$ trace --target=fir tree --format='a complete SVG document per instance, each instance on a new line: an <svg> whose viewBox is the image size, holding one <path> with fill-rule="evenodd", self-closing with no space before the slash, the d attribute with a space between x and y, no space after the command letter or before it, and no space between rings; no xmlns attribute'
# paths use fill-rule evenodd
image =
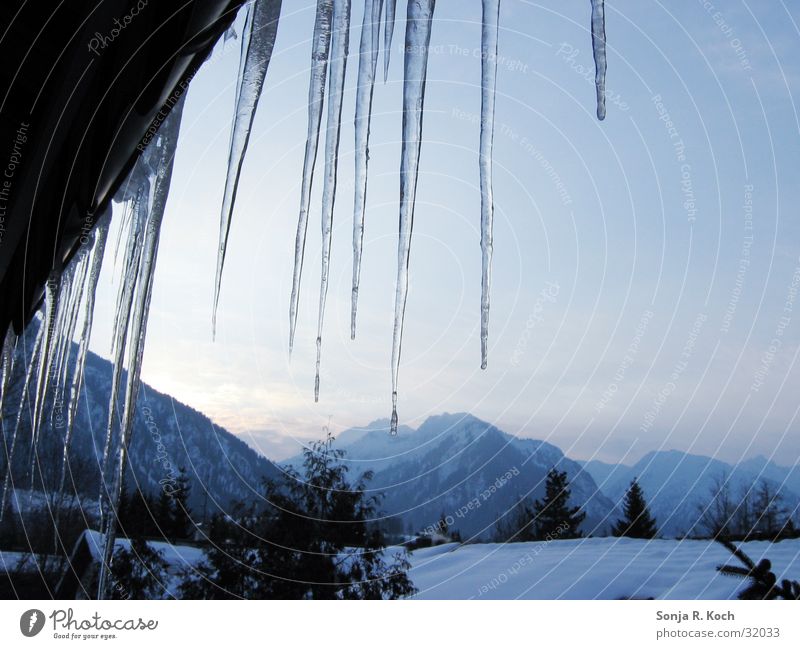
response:
<svg viewBox="0 0 800 649"><path fill-rule="evenodd" d="M191 516L191 510L188 504L190 489L190 481L185 468L181 468L178 476L174 481L163 485L158 498L153 507L155 525L157 529L157 534L170 541L190 538L194 529L194 523Z"/></svg>
<svg viewBox="0 0 800 649"><path fill-rule="evenodd" d="M181 466L175 487L171 494L172 498L170 513L170 533L174 539L187 539L191 537L194 527L188 502L190 491L190 482L186 469Z"/></svg>
<svg viewBox="0 0 800 649"><path fill-rule="evenodd" d="M304 452L304 476L286 467L284 481L265 481L263 505L239 510L235 516L235 526L221 525L220 521L212 522L211 544L195 574L187 574L182 587L184 596L190 598L344 599L398 598L412 594L416 591L407 576L409 565L403 552L388 557L385 552L386 543L382 528L367 523L378 518L379 497L367 493L367 483L373 475L368 471L352 484L347 477L348 467L342 462L343 452L333 448L333 438L329 433L325 440L317 442Z"/></svg>
<svg viewBox="0 0 800 649"><path fill-rule="evenodd" d="M168 567L161 553L153 549L143 539L137 538L132 540L129 548L118 548L114 553L111 566L112 580L112 587L110 591L111 599L162 599L167 595Z"/></svg>
<svg viewBox="0 0 800 649"><path fill-rule="evenodd" d="M657 525L655 519L651 516L642 491L635 477L626 493L624 501L624 519L618 521L612 530L613 535L619 537L623 536L641 539L650 539L655 538L657 531Z"/></svg>
<svg viewBox="0 0 800 649"><path fill-rule="evenodd" d="M560 472L554 467L547 474L544 500L535 500L533 514L533 521L536 540L545 540L577 538L583 537L579 527L584 519L586 514L580 511L581 507L570 507L569 502L571 493L566 472Z"/></svg>

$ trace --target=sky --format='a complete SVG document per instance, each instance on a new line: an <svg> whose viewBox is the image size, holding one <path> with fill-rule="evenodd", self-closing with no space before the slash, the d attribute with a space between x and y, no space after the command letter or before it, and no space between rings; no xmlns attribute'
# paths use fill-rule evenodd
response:
<svg viewBox="0 0 800 649"><path fill-rule="evenodd" d="M478 166L480 91L480 2L438 2L432 32L421 159L399 387L399 422L414 427L437 413L468 411L512 434L550 441L572 458L632 463L651 450L676 449L734 461L761 453L784 465L799 459L800 243L798 166L800 125L798 117L800 6L779 0L729 2L625 0L606 2L608 116L596 120L588 2L504 0L501 7L494 159L495 230L488 368L480 370L480 200ZM237 40L218 47L190 85L163 230L142 377L149 384L202 411L272 459L286 458L329 425L334 433L389 416L391 409L391 346L396 272L402 103L404 4L400 1L388 82L375 85L363 264L356 340L349 337L353 202L353 117L362 3L354 2L344 105L319 403L314 402L314 362L320 275L322 155L317 164L294 352L288 354L288 313L307 121L308 77L314 2L299 0L285 4L239 187L222 287L216 340L212 340L211 315L218 232L239 53ZM107 358L117 282L110 245L99 292L92 348Z"/></svg>

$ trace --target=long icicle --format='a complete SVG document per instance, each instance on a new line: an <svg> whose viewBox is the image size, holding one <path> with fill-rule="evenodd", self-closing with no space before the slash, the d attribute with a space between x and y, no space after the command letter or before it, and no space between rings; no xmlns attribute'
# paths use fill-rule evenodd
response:
<svg viewBox="0 0 800 649"><path fill-rule="evenodd" d="M494 211L492 177L492 158L495 112L499 19L500 0L482 0L482 35L481 50L482 58L480 147L479 158L481 201L481 241L482 263L481 304L481 369L487 368L488 348L488 334L490 310L490 294L493 247L493 227Z"/></svg>
<svg viewBox="0 0 800 649"><path fill-rule="evenodd" d="M42 340L36 386L34 393L34 406L31 421L30 476L31 500L33 496L35 476L35 468L38 457L38 446L45 403L47 395L53 358L54 341L58 339L59 333L57 325L58 317L58 303L61 285L61 273L57 271L52 271L46 283L44 307L45 318L42 325L45 329Z"/></svg>
<svg viewBox="0 0 800 649"><path fill-rule="evenodd" d="M141 186L131 209L132 213L121 283L119 287L115 321L112 331L112 376L102 461L99 499L100 507L99 511L101 522L105 520L108 488L108 474L114 449L114 431L118 415L118 396L123 373L123 362L131 310L133 305L135 282L141 258L141 245L144 238L144 223L148 209L143 195L147 189Z"/></svg>
<svg viewBox="0 0 800 649"><path fill-rule="evenodd" d="M9 489L11 485L14 457L25 404L28 399L29 388L39 366L39 362L45 330L45 318L42 317L35 339L31 356L27 369L17 411L10 447L7 453L7 467L0 499L0 521L2 521L6 506Z"/></svg>
<svg viewBox="0 0 800 649"><path fill-rule="evenodd" d="M92 250L85 246L70 264L70 290L65 307L65 315L66 319L61 337L59 341L56 363L53 410L51 414L51 421L56 415L58 410L63 408L66 385L71 367L72 342L77 324L88 270L88 261Z"/></svg>
<svg viewBox="0 0 800 649"><path fill-rule="evenodd" d="M108 577L116 541L117 519L128 459L128 450L132 437L134 419L140 383L140 377L152 291L154 273L157 259L160 231L168 197L185 96L184 94L173 108L159 130L159 154L157 164L157 174L152 192L153 198L145 230L141 264L136 279L136 299L131 322L131 340L128 350L128 370L122 419L120 429L119 452L111 496L110 511L106 519L103 559L100 568L98 588L98 598L105 598L107 591Z"/></svg>
<svg viewBox="0 0 800 649"><path fill-rule="evenodd" d="M289 353L292 351L295 333L308 218L308 211L311 193L314 169L316 161L324 98L331 37L331 30L333 7L333 0L318 0L317 3L312 48L308 104L308 126L301 185L301 196L296 239L292 289L289 312Z"/></svg>
<svg viewBox="0 0 800 649"><path fill-rule="evenodd" d="M383 0L365 0L360 46L358 78L355 117L355 187L353 229L353 269L351 303L351 339L355 339L358 296L359 288L365 215L369 149L370 126L375 78L377 65L380 21Z"/></svg>
<svg viewBox="0 0 800 649"><path fill-rule="evenodd" d="M3 406L10 384L12 374L13 375L15 363L15 356L18 339L10 326L7 332L3 343L2 354L2 372L0 375L0 422L3 418Z"/></svg>
<svg viewBox="0 0 800 649"><path fill-rule="evenodd" d="M101 217L96 226L93 235L94 239L86 284L83 321L76 361L73 371L67 413L67 418L59 486L59 493L63 492L69 458L69 452L79 404L89 343L91 338L96 291L104 257L111 216L110 207L108 212Z"/></svg>
<svg viewBox="0 0 800 649"><path fill-rule="evenodd" d="M329 276L332 232L338 165L338 155L341 127L341 118L347 57L349 50L349 36L351 0L334 0L329 86L329 91L325 153L325 174L323 187L321 228L322 232L322 252L318 323L316 343L315 402L319 400L322 334Z"/></svg>
<svg viewBox="0 0 800 649"><path fill-rule="evenodd" d="M606 56L606 42L604 8L604 0L591 0L592 9L591 24L593 53L596 71L595 80L597 100L597 116L599 120L604 120L606 115L605 84L607 63Z"/></svg>
<svg viewBox="0 0 800 649"><path fill-rule="evenodd" d="M11 384L11 378L14 372L16 363L16 356L18 339L10 326L7 331L3 344L2 353L2 373L0 376L0 431L2 431L3 443L3 449L5 452L6 471L10 473L11 469L9 441L5 433L4 406ZM0 521L2 521L4 507L0 506Z"/></svg>
<svg viewBox="0 0 800 649"><path fill-rule="evenodd" d="M384 23L384 84L388 79L392 42L395 23L396 9L396 0L386 0L386 7Z"/></svg>
<svg viewBox="0 0 800 649"><path fill-rule="evenodd" d="M223 201L220 218L220 229L212 317L212 331L216 333L216 320L223 270L233 211L242 167L257 107L272 54L276 37L281 7L281 0L256 0L253 5L249 5L242 43L242 49L235 110L229 149L228 166Z"/></svg>
<svg viewBox="0 0 800 649"><path fill-rule="evenodd" d="M391 434L396 435L398 426L397 403L397 390L404 317L408 288L408 270L422 135L423 116L428 56L435 0L409 0L408 5L405 44L402 144L400 175L400 201L397 281L395 303L391 367L392 375L392 401Z"/></svg>

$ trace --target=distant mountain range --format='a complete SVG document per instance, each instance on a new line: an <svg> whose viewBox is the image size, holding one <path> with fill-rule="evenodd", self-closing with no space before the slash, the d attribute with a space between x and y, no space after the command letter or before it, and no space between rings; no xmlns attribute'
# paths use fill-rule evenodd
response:
<svg viewBox="0 0 800 649"><path fill-rule="evenodd" d="M385 516L401 518L405 527L416 531L433 526L443 517L450 523L450 528L459 530L463 538L490 539L498 521L511 514L520 501L543 497L547 472L554 466L570 476L573 504L582 506L587 515L582 528L588 533L605 536L610 526L614 505L597 487L593 478L576 462L565 457L557 447L542 441L516 438L469 414L460 413L431 416L416 430L401 426L396 436L389 435L389 420L379 420L364 428L345 431L337 438L337 446L346 452L346 460L353 475L368 470L375 472L370 488L384 493L382 508ZM302 460L299 456L287 462L297 468Z"/></svg>
<svg viewBox="0 0 800 649"><path fill-rule="evenodd" d="M766 483L771 491L779 494L784 505L797 521L800 510L800 465L782 467L760 455L734 465L709 457L689 454L674 450L650 452L632 466L594 461L582 463L585 470L595 481L603 493L616 503L620 503L631 481L636 478L643 490L651 512L658 519L660 535L668 537L701 532L698 528L698 510L706 506L720 481L726 481L734 502L738 502L748 489L756 490L760 484Z"/></svg>
<svg viewBox="0 0 800 649"><path fill-rule="evenodd" d="M733 465L711 458L674 451L651 451L633 466L571 460L549 442L514 437L469 414L445 414L428 418L417 430L401 425L396 436L391 436L387 419L342 432L334 444L343 451L352 477L370 469L374 474L369 490L383 494L382 513L405 531L417 531L436 525L442 516L467 539L490 539L499 520L506 520L522 500L528 503L543 497L547 471L554 467L569 474L573 504L585 510L584 533L603 537L620 516L622 498L631 480L637 477L663 537L686 535L697 530L700 508L708 503L716 480L727 477L734 497L762 480L780 496L797 521L800 504L800 465L784 468L760 456ZM280 467L262 456L237 437L213 423L201 413L143 384L139 400L130 455L130 482L153 494L174 479L180 466L186 468L192 486L190 504L197 515L228 509L235 501L251 501L259 496L263 479L280 477ZM111 363L89 353L85 381L70 455L75 477L84 493L97 494L110 391ZM60 469L63 430L48 423L43 431L38 465L52 477ZM28 488L31 465L29 411L25 409L14 464L15 484ZM1 440L8 447L23 377L16 376L6 400ZM284 462L299 469L302 464L302 455ZM0 479L5 472L5 457L0 463Z"/></svg>
<svg viewBox="0 0 800 649"><path fill-rule="evenodd" d="M608 534L611 526L621 515L622 500L631 481L637 477L663 537L700 533L701 510L710 502L716 482L726 479L733 499L764 481L780 498L797 522L800 509L800 465L784 468L760 456L732 465L715 459L672 450L650 452L633 466L595 462L578 462L565 457L560 449L544 441L516 438L471 415L462 413L430 417L416 430L401 426L395 438L388 434L388 420L379 420L363 428L346 430L337 438L337 446L346 452L346 459L354 475L369 469L375 473L371 487L384 493L383 509L386 515L400 517L406 526L417 531L435 525L443 515L451 518L464 537L490 538L496 521L506 515L523 496L529 502L543 496L546 473L551 467L566 471L571 481L572 503L582 506L587 515L583 527L584 533L599 536ZM298 468L300 457L288 461Z"/></svg>

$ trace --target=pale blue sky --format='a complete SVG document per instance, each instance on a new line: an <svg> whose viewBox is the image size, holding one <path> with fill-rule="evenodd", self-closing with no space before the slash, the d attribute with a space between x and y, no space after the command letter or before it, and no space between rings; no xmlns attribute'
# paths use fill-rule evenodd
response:
<svg viewBox="0 0 800 649"><path fill-rule="evenodd" d="M719 3L722 14L707 0L607 2L609 116L602 124L595 120L588 2L504 0L502 5L495 155L496 224L489 367L481 372L479 334L480 268L477 114L480 108L480 2L438 2L433 34L400 389L400 422L412 426L441 411L469 411L514 434L550 440L574 458L634 461L653 448L678 448L730 460L761 453L788 464L800 457L798 334L800 304L783 311L800 259L798 160L799 6L776 0ZM362 1L354 0L348 68L320 403L312 401L319 273L321 164L316 177L294 358L288 359L288 307L304 142L313 2L286 3L239 190L222 290L217 341L212 343L210 322L217 237L239 43L220 48L192 82L164 227L143 371L144 380L199 409L272 457L286 456L330 421L334 432L390 415L390 355L396 257L404 22L397 22L389 83L376 85L358 338L349 340L353 171L353 107ZM93 348L107 357L113 296L109 258L100 292ZM763 368L763 356L777 336L781 345ZM675 123L671 134L662 113Z"/></svg>

